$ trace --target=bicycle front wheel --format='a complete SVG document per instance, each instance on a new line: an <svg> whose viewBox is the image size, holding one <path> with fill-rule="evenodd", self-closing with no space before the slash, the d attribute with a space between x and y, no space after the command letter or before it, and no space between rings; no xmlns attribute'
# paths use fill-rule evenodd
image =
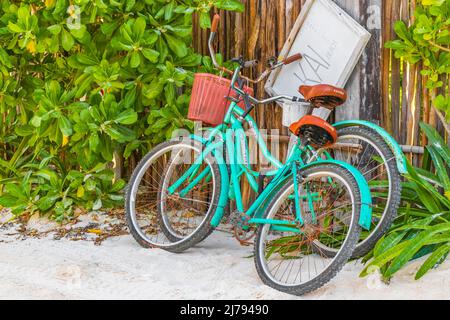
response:
<svg viewBox="0 0 450 320"><path fill-rule="evenodd" d="M139 164L131 177L126 198L126 213L128 225L131 233L138 243L144 247L155 247L176 253L184 251L198 243L213 231L211 220L216 210L220 195L221 177L218 166L215 160L210 154L201 156L204 149L203 145L192 140L164 142L151 151Z"/></svg>
<svg viewBox="0 0 450 320"><path fill-rule="evenodd" d="M277 290L295 295L302 295L317 289L332 279L340 270L350 258L359 238L360 232L359 221L361 202L360 192L356 180L348 171L338 166L330 165L321 165L298 173L303 178L299 181L297 191L303 224L297 219L295 205L296 191L293 180L288 181L272 199L264 215L264 219L287 221L293 224L289 227L273 224L264 224L259 227L255 244L255 263L258 274L264 283ZM323 248L333 248L337 252L333 257L323 252Z"/></svg>

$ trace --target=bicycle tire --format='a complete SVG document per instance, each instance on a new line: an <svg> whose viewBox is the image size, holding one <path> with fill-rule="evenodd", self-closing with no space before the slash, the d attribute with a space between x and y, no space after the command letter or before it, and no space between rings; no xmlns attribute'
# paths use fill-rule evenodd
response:
<svg viewBox="0 0 450 320"><path fill-rule="evenodd" d="M267 273L261 255L264 250L262 246L263 237L262 233L266 225L262 225L258 228L254 250L254 259L257 272L263 282L267 285L279 291L294 295L300 296L318 289L335 277L336 275L344 266L351 257L359 238L360 230L359 221L361 197L358 185L352 174L340 166L327 164L311 168L298 173L307 176L315 172L331 172L338 175L346 181L352 192L355 206L353 212L354 215L350 226L348 235L341 249L334 257L332 263L321 273L315 278L303 284L295 286L286 286L276 282ZM268 218L271 212L279 200L281 199L290 187L291 189L294 181L288 181L273 198L264 214L264 218Z"/></svg>
<svg viewBox="0 0 450 320"><path fill-rule="evenodd" d="M177 241L162 245L161 244L153 243L144 235L138 226L136 226L136 222L133 216L133 203L132 203L134 188L136 181L147 164L153 157L163 150L184 143L180 140L173 140L162 143L156 147L142 159L134 171L127 189L125 205L126 219L131 234L136 241L144 248L160 248L167 251L175 253L180 253L194 246L212 232L214 228L211 224L211 221L216 211L221 193L221 175L217 164L214 158L210 154L205 159L210 162L212 169L212 173L215 178L216 190L209 209L204 220L198 228L188 238L176 239ZM161 222L161 218L159 215L158 218L159 226L165 235L168 230L164 230L164 226ZM196 145L200 148L199 144Z"/></svg>

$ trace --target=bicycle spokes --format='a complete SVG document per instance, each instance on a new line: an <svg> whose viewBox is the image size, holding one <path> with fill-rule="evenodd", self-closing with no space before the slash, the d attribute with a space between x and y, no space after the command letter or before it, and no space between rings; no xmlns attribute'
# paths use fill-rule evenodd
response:
<svg viewBox="0 0 450 320"><path fill-rule="evenodd" d="M298 230L281 229L277 226L265 227L265 257L268 271L276 281L285 284L298 284L312 279L326 268L333 259L324 251L338 250L343 246L349 232L350 223L352 219L354 205L350 190L341 180L327 176L319 176L309 178L300 184L298 190L298 197L300 204L303 223L300 225L296 218L295 209L295 190L294 186L281 198L271 214L270 219L288 221L298 226Z"/></svg>
<svg viewBox="0 0 450 320"><path fill-rule="evenodd" d="M376 227L385 211L388 204L391 190L388 163L395 160L395 157L388 159L385 158L382 153L374 143L367 139L360 137L349 135L338 138L339 142L327 150L329 157L338 160L344 161L352 165L363 174L369 185L373 203L373 208L372 229Z"/></svg>
<svg viewBox="0 0 450 320"><path fill-rule="evenodd" d="M141 231L151 243L158 245L175 242L190 236L204 221L206 216L212 205L212 199L216 191L214 185L215 181L212 172L212 166L201 155L202 151L188 145L182 145L167 148L149 160L146 169L142 172L140 180L134 184L135 192L135 221Z"/></svg>

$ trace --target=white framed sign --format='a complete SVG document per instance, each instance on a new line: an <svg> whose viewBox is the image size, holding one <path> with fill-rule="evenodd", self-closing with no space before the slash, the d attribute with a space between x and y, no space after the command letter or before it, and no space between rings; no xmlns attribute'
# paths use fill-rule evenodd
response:
<svg viewBox="0 0 450 320"><path fill-rule="evenodd" d="M273 96L283 94L299 96L298 89L300 85L307 85L328 84L340 87L344 87L350 77L370 38L371 34L336 4L330 0L307 0L280 54L284 58L299 53L303 54L303 59L274 71L270 76L265 87L267 93ZM296 104L282 104L283 110L283 125L288 126L299 119L306 112ZM314 113L326 119L330 113L327 109L322 108Z"/></svg>

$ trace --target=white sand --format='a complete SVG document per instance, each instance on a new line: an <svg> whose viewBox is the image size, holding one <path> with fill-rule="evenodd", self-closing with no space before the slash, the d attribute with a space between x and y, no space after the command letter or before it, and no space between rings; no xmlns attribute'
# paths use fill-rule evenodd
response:
<svg viewBox="0 0 450 320"><path fill-rule="evenodd" d="M148 250L140 248L130 236L122 236L107 240L100 246L95 246L93 242L85 241L54 240L50 237L43 239L30 239L19 241L0 230L0 299L197 299L299 299L276 291L262 284L255 270L252 258L246 258L251 252L251 247L241 247L229 234L218 232L214 234L204 243L183 254L177 255L158 250ZM363 265L352 262L331 282L317 291L300 299L450 299L450 261L418 281L413 281L413 274L420 265L419 261L411 264L397 275L389 285L382 284L377 275L362 279L357 277Z"/></svg>

